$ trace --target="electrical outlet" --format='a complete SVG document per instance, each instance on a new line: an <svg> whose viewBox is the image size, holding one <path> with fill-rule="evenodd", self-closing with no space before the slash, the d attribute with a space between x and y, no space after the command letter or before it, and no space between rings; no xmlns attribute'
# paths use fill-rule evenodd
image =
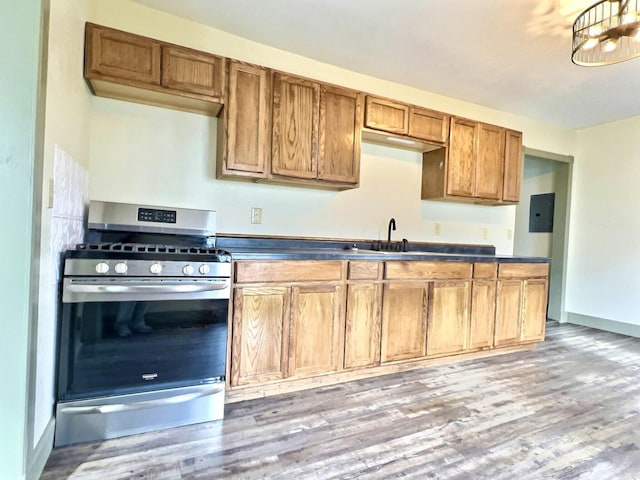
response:
<svg viewBox="0 0 640 480"><path fill-rule="evenodd" d="M487 240L488 238L488 229L487 227L483 227L482 230L482 238L483 240Z"/></svg>
<svg viewBox="0 0 640 480"><path fill-rule="evenodd" d="M512 240L513 238L513 231L512 229L508 229L507 232L507 240Z"/></svg>
<svg viewBox="0 0 640 480"><path fill-rule="evenodd" d="M439 236L441 232L441 225L439 222L435 222L434 225L434 234L435 236Z"/></svg>
<svg viewBox="0 0 640 480"><path fill-rule="evenodd" d="M261 224L262 222L262 208L254 207L251 210L251 223L254 224Z"/></svg>

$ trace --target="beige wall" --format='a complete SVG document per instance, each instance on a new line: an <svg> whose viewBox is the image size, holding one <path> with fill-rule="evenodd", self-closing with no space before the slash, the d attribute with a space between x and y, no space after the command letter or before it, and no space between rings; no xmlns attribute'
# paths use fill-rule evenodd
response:
<svg viewBox="0 0 640 480"><path fill-rule="evenodd" d="M398 220L397 237L412 240L494 244L500 253L510 254L513 248L514 207L492 207L420 201L420 154L365 144L363 148L361 187L354 191L337 192L216 180L214 176L216 119L93 97L91 125L90 197L104 200L127 201L217 209L219 214L219 232L232 233L326 236L348 238L385 238L388 219L393 216ZM554 127L427 92L373 78L287 53L122 0L110 2L95 2L94 22L238 59L244 60L465 116L522 130L525 144L540 149L562 153L573 153L576 132ZM250 225L250 207L263 207L263 225ZM435 223L440 224L440 235L435 235Z"/></svg>
<svg viewBox="0 0 640 480"><path fill-rule="evenodd" d="M636 140L640 127L640 116L579 131L579 145L573 171L568 267L566 309L569 313L569 321L640 336L638 311L640 311L640 249L638 245L640 237L640 189L637 182L640 177L640 152Z"/></svg>

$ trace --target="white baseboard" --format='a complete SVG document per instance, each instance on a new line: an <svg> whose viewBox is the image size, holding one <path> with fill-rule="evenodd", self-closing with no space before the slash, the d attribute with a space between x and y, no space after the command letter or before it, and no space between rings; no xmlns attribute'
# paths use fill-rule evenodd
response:
<svg viewBox="0 0 640 480"><path fill-rule="evenodd" d="M597 329L625 335L640 338L640 325L632 324L610 320L569 312L567 312L567 322L570 323Z"/></svg>
<svg viewBox="0 0 640 480"><path fill-rule="evenodd" d="M26 480L38 480L43 472L46 463L53 448L55 428L55 418L51 417L40 438L37 445L28 457L27 473Z"/></svg>

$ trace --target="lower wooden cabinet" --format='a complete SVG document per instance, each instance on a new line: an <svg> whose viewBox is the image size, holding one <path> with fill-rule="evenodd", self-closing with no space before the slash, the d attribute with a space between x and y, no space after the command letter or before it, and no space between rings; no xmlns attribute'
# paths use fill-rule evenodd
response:
<svg viewBox="0 0 640 480"><path fill-rule="evenodd" d="M393 282L384 285L382 323L381 361L385 362L415 358L425 356L426 352L427 309L428 295L428 284L424 282Z"/></svg>
<svg viewBox="0 0 640 480"><path fill-rule="evenodd" d="M288 352L290 301L290 289L285 287L235 288L233 303L231 377L231 385L245 385L255 383L262 383L285 378L288 374Z"/></svg>
<svg viewBox="0 0 640 480"><path fill-rule="evenodd" d="M458 353L464 351L467 347L467 340L469 323L471 292L471 281L436 281L431 284L431 299L428 310L427 351L427 355L434 355Z"/></svg>
<svg viewBox="0 0 640 480"><path fill-rule="evenodd" d="M424 364L429 358L524 345L544 340L548 286L548 264L443 262L314 260L310 261L256 261L236 262L231 322L230 388L243 387L259 391L261 385L273 384L270 391L287 391L281 384L289 381L294 388L303 388L323 382L318 376L327 376L329 382L344 378L358 378L358 369L371 371L397 368L400 363Z"/></svg>
<svg viewBox="0 0 640 480"><path fill-rule="evenodd" d="M549 264L536 264L514 263L513 264L500 264L496 305L495 342L495 347L540 341L544 339L547 308L547 298Z"/></svg>
<svg viewBox="0 0 640 480"><path fill-rule="evenodd" d="M546 319L547 314L548 282L546 278L539 278L525 280L523 288L524 297L523 298L523 304L522 326L520 340L524 342L540 341L544 339Z"/></svg>
<svg viewBox="0 0 640 480"><path fill-rule="evenodd" d="M342 359L340 349L342 341L341 328L341 286L329 285L316 285L312 286L292 286L291 320L290 327L289 376L307 376L336 371L339 367Z"/></svg>
<svg viewBox="0 0 640 480"><path fill-rule="evenodd" d="M468 346L469 350L490 348L493 346L495 318L496 284L496 280L473 280L472 293L470 322Z"/></svg>
<svg viewBox="0 0 640 480"><path fill-rule="evenodd" d="M369 367L380 363L381 315L381 303L382 285L373 283L348 284L346 307L345 336L345 349L344 368Z"/></svg>
<svg viewBox="0 0 640 480"><path fill-rule="evenodd" d="M497 308L495 326L495 336L494 343L496 347L516 344L519 340L520 334L520 326L522 306L522 280L511 279L509 280L499 280L497 288Z"/></svg>

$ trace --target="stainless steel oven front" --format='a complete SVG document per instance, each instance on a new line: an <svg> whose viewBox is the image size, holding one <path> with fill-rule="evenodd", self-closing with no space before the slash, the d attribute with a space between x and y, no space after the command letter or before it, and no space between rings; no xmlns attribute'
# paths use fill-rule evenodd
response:
<svg viewBox="0 0 640 480"><path fill-rule="evenodd" d="M100 246L88 248L80 248L67 252L61 289L61 310L58 335L57 391L55 446L98 440L223 418L231 263L225 251L195 248L137 247L133 249Z"/></svg>

